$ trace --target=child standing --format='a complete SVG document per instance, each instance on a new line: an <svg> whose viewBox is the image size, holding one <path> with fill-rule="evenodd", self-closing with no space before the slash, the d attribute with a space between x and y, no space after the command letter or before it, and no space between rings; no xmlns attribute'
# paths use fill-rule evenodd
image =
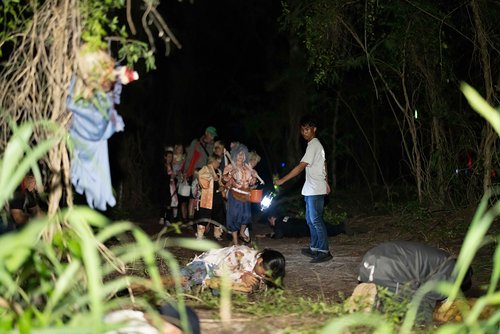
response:
<svg viewBox="0 0 500 334"><path fill-rule="evenodd" d="M199 207L197 218L199 220L213 220L223 226L225 225L225 205L221 190L222 187L221 172L219 168L221 162L221 158L215 154L211 154L208 159L208 164L201 169L198 174L198 179L201 192ZM208 226L207 222L198 222L197 227L197 239L203 239L203 236ZM214 225L214 238L219 241L223 240L221 237L223 231L222 227Z"/></svg>
<svg viewBox="0 0 500 334"><path fill-rule="evenodd" d="M193 174L193 177L191 185L191 189L188 207L188 217L191 221L192 220L194 219L195 215L199 209L200 190L198 178L199 172L201 168L196 168Z"/></svg>
<svg viewBox="0 0 500 334"><path fill-rule="evenodd" d="M164 155L164 171L166 175L166 198L162 204L164 206L163 209L162 215L160 219L160 225L165 223L169 224L174 217L176 219L178 202L176 180L176 176L172 165L173 159L173 151L172 147L166 147Z"/></svg>
<svg viewBox="0 0 500 334"><path fill-rule="evenodd" d="M179 188L184 184L185 176L185 167L186 155L184 151L184 146L181 144L175 144L173 150L173 159L172 166L176 177L177 187L178 202L178 206L180 213L180 217L182 221L186 221L188 216L188 211L189 193L186 197L184 194ZM176 213L176 218L178 215Z"/></svg>

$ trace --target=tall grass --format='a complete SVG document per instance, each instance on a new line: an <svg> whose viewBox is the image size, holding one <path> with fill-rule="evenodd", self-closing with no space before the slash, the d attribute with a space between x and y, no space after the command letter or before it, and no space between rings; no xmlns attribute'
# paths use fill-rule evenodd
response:
<svg viewBox="0 0 500 334"><path fill-rule="evenodd" d="M500 320L500 291L496 291L500 277L500 236L489 236L488 233L495 218L500 215L500 200L490 206L491 191L484 195L477 209L463 243L458 258L454 273L457 278L453 284L444 282L428 282L419 289L413 298L401 326L397 328L393 323L376 314L363 314L357 313L340 317L330 322L323 328L322 333L343 333L345 329L355 327L372 328L374 333L389 333L398 332L402 334L410 334L415 324L418 307L425 295L431 291L437 291L444 295L448 296L448 300L452 301L460 295L460 286L479 249L485 245L494 242L496 246L493 258L493 270L486 294L478 299L470 311L466 309L461 310L463 321L459 323L449 323L439 327L436 333L443 334L468 333L498 333ZM464 83L461 88L471 106L491 124L500 137L500 113L489 105L475 90ZM496 310L487 320L480 319L481 312L488 306L495 306Z"/></svg>
<svg viewBox="0 0 500 334"><path fill-rule="evenodd" d="M161 323L155 308L157 303L172 303L178 306L183 328L189 334L184 298L179 279L179 266L174 256L168 249L177 246L198 250L205 250L218 247L214 242L188 239L166 239L154 241L134 224L125 221L111 222L104 216L86 207L70 207L53 216L30 221L22 230L0 236L0 333L101 333L111 328L102 321L104 315L112 310L130 307L144 309L155 323ZM40 176L37 163L58 139L57 137L42 142L32 149L29 144L33 131L33 123L12 127L12 135L0 160L0 206L4 205L29 170ZM153 297L130 296L118 297L116 292L126 290L131 283L146 283L146 279L151 280ZM175 294L169 294L163 288L157 263L158 259L167 263L176 282ZM144 262L149 278L128 274L126 269L139 261ZM132 242L109 247L110 240L126 232L134 237ZM44 231L55 226L57 231L51 240L40 239Z"/></svg>

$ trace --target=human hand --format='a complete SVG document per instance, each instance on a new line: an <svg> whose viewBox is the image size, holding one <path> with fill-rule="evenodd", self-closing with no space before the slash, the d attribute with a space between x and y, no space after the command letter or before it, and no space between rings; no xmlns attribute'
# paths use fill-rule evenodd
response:
<svg viewBox="0 0 500 334"><path fill-rule="evenodd" d="M284 183L283 179L275 179L274 181L273 179L273 184L279 186L280 186Z"/></svg>
<svg viewBox="0 0 500 334"><path fill-rule="evenodd" d="M249 287L252 287L258 285L259 281L259 279L249 272L246 272L242 274L241 279L244 284Z"/></svg>
<svg viewBox="0 0 500 334"><path fill-rule="evenodd" d="M330 194L331 190L330 186L327 182L327 187L326 188L327 194Z"/></svg>

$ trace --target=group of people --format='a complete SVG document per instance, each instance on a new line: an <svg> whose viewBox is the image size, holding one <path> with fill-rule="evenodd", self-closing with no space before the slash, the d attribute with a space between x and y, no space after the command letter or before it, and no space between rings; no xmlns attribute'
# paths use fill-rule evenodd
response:
<svg viewBox="0 0 500 334"><path fill-rule="evenodd" d="M348 302L354 298L365 297L371 298L369 306L363 303L367 300L362 300L364 309L368 311L384 308L383 300L377 300L377 291L383 288L393 294L396 301L410 300L420 287L427 283L440 281L453 282L456 278L456 257L440 249L420 243L408 241L389 241L374 247L365 254L359 266L358 275L359 284ZM180 281L184 290L189 292L196 286L209 289L217 295L224 285L224 276L229 287L234 291L242 293L252 293L261 291L266 288L283 288L286 263L285 257L278 251L270 249L257 250L244 245L238 245L207 251L197 256L180 270ZM446 299L446 295L431 291L425 294L418 310L417 321L422 324L428 323L433 320L437 307ZM470 268L460 286L464 292L471 287L472 270ZM170 277L164 277L163 281L164 287L173 287L175 281Z"/></svg>
<svg viewBox="0 0 500 334"><path fill-rule="evenodd" d="M160 220L160 224L171 222L177 219L184 221L194 218L196 204L196 200L199 196L198 181L197 175L201 168L207 165L209 158L214 152L214 139L217 135L217 130L211 126L206 128L204 135L200 138L194 139L185 151L184 146L179 143L172 146L165 147L163 161L164 177L165 182L161 183L162 191L162 196L161 200L163 206Z"/></svg>
<svg viewBox="0 0 500 334"><path fill-rule="evenodd" d="M232 246L210 250L196 257L181 270L181 283L187 292L197 285L213 289L221 288L221 277L227 275L233 290L249 293L267 287L282 287L285 274L285 257L278 251L270 249L257 250L246 245L239 245L238 240L248 242L249 238L245 231L252 221L249 197L251 188L259 178L254 168L261 158L241 143L232 143L228 152L222 141L214 141L218 131L210 125L201 138L193 140L185 153L181 144L165 150L164 165L167 178L166 186L168 197L162 217L163 223L180 215L181 219L192 218L199 222L197 230L198 237L206 232L207 222L214 225L214 234L216 238L221 236L223 227L230 231ZM311 258L310 263L321 263L331 260L333 256L330 251L328 237L341 233L348 233L345 224L326 226L323 218L324 196L330 193L323 146L316 137L317 124L314 118L307 116L301 119L301 134L307 142L307 149L300 161L288 174L273 181L277 186L282 185L305 171L305 182L302 189L305 203L305 222L288 217L270 215L269 222L274 228L273 238L310 236L308 247L301 249L302 254ZM370 284L375 288L386 288L400 298L409 298L426 282L442 280L451 282L456 279L456 258L437 248L415 242L401 241L388 241L369 250L360 263L358 280L361 285ZM32 175L27 175L9 203L9 215L14 226L21 228L30 217L36 216L40 212L35 179ZM432 311L437 302L441 301L446 297L433 291L425 295L419 311L420 318L426 322L432 319ZM471 286L472 270L469 270L462 285L464 291ZM190 190L182 189L187 184ZM194 190L201 192L198 197ZM199 326L195 318L194 325Z"/></svg>
<svg viewBox="0 0 500 334"><path fill-rule="evenodd" d="M160 224L176 220L181 221L194 220L197 224L196 230L197 238L202 239L212 225L215 239L222 240L223 230L230 232L232 245L237 245L241 241L248 243L250 239L248 228L252 221L250 197L250 190L261 180L254 168L260 160L260 156L254 151L250 152L244 144L237 142L232 142L228 152L222 139L215 141L217 130L212 126L208 126L201 138L194 139L184 152L181 144L166 148L164 158L164 172L166 176L164 186L163 206Z"/></svg>
<svg viewBox="0 0 500 334"><path fill-rule="evenodd" d="M378 288L384 288L394 294L396 299L410 299L422 285L428 282L446 281L453 282L457 278L456 257L440 249L420 243L407 241L388 241L371 249L365 254L359 267L359 274L358 279L362 292L367 292L363 288L365 283L370 286L372 296L376 296ZM309 246L301 250L302 254L312 258L310 263L319 263L331 260L333 257L329 250L328 234L346 233L345 225L338 226L333 230L328 230L323 219L324 203L324 197L331 191L328 180L325 156L325 152L320 142L316 137L317 127L317 122L312 116L306 116L301 119L300 124L301 135L307 142L307 149L299 164L283 177L274 181L275 185L281 185L298 175L305 170L305 182L302 189L306 207L305 214L310 236ZM424 323L432 322L433 310L437 303L444 300L446 296L436 292L432 291L425 294L418 310L418 321ZM290 234L301 232L297 225L291 228L285 219L270 216L270 224L275 226L275 237L282 237L287 229ZM461 286L462 291L467 291L472 285L472 269L469 268Z"/></svg>
<svg viewBox="0 0 500 334"><path fill-rule="evenodd" d="M371 285L376 296L377 289L384 288L394 294L395 298L410 299L422 285L428 282L446 281L451 283L457 278L456 257L438 248L420 243L407 241L388 241L369 250L365 255L359 267L359 273L358 280L361 287L364 283ZM305 216L310 235L309 246L301 250L302 254L312 258L310 263L319 263L331 260L333 257L329 249L328 236L348 232L345 225L341 224L329 229L325 224L323 217L325 195L330 193L324 149L320 142L316 137L317 123L312 116L304 116L300 123L302 137L307 141L307 149L299 163L287 174L273 182L279 186L299 175L305 169L305 182L302 189L306 207ZM305 235L304 225L297 221L288 224L289 217L281 217L271 216L268 221L274 228L273 237L278 238L285 236L285 231L292 236ZM418 321L424 323L431 322L435 305L444 300L446 296L432 291L425 294L418 311ZM469 268L461 286L462 291L466 291L472 286L472 269Z"/></svg>

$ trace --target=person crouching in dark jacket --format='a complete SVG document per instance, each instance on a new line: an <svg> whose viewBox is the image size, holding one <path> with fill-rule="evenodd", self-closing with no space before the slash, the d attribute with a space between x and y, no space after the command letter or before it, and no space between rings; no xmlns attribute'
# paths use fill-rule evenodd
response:
<svg viewBox="0 0 500 334"><path fill-rule="evenodd" d="M373 283L378 287L386 288L398 298L402 300L410 300L418 289L427 282L436 281L446 281L451 283L455 281L457 275L454 271L456 263L456 258L443 250L421 243L409 241L389 241L381 244L369 250L364 256L360 264L358 280L361 283ZM437 302L442 301L447 297L432 290L425 295L419 307L417 321L421 323L427 323L432 321L433 311ZM467 291L472 286L472 270L470 267L461 286L462 291Z"/></svg>

